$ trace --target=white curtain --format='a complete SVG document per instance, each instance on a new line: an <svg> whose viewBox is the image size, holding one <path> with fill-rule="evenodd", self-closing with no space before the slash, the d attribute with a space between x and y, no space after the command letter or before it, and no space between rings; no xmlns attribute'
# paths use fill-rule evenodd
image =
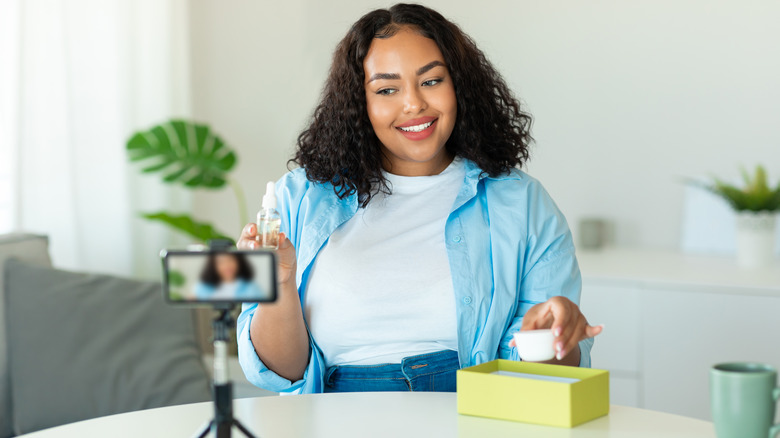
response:
<svg viewBox="0 0 780 438"><path fill-rule="evenodd" d="M189 211L190 198L186 192L164 186L156 176L139 176L138 167L128 163L124 146L131 133L173 117L190 116L189 87L188 9L186 0L5 0L0 11L2 34L0 68L0 208L0 228L49 234L53 262L61 268L153 277L159 274L158 250L172 243L172 235L161 226L139 220L137 212L164 209Z"/></svg>

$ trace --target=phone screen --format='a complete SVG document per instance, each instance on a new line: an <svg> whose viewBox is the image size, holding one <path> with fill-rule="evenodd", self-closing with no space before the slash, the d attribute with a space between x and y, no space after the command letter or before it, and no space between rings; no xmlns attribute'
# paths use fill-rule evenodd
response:
<svg viewBox="0 0 780 438"><path fill-rule="evenodd" d="M276 286L275 255L272 251L211 250L207 251L165 251L163 255L164 275L164 293L169 302L186 304L209 303L262 302L275 301L277 293Z"/></svg>

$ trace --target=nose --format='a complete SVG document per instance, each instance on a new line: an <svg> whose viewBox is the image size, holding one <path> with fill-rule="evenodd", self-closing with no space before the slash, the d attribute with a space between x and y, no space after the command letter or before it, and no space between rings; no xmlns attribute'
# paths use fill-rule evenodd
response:
<svg viewBox="0 0 780 438"><path fill-rule="evenodd" d="M404 97L404 113L410 114L414 114L419 113L427 109L427 104L419 88L415 87L408 87Z"/></svg>

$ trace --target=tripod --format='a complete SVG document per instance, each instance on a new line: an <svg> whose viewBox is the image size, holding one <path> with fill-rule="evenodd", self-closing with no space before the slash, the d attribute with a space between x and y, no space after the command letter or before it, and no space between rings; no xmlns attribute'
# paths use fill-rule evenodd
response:
<svg viewBox="0 0 780 438"><path fill-rule="evenodd" d="M214 342L214 371L212 390L214 405L214 418L200 431L195 436L199 438L205 438L210 432L214 433L215 438L230 438L233 426L237 428L248 438L256 438L241 422L233 417L233 387L229 377L227 361L228 355L227 351L229 338L228 332L234 323L230 313L233 308L233 304L226 304L216 309L221 313L213 320Z"/></svg>

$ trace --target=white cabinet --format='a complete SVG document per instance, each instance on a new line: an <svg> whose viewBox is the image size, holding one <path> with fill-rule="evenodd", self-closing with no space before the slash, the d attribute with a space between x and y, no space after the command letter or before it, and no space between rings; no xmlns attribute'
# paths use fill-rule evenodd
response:
<svg viewBox="0 0 780 438"><path fill-rule="evenodd" d="M632 373L639 373L639 339L640 327L638 315L639 311L639 296L638 289L634 286L623 284L608 285L603 282L589 282L585 280L582 293L581 308L591 324L604 324L605 328L604 332L595 339L592 357L592 367Z"/></svg>
<svg viewBox="0 0 780 438"><path fill-rule="evenodd" d="M610 397L611 403L639 408L640 369L639 344L640 325L639 320L639 294L636 287L626 284L607 284L600 282L585 280L583 288L583 295L581 301L581 308L591 324L604 324L605 330L595 341L591 354L593 368L610 370Z"/></svg>
<svg viewBox="0 0 780 438"><path fill-rule="evenodd" d="M732 361L755 361L780 366L780 297L750 295L748 291L735 290L725 293L692 292L683 289L669 290L648 289L642 293L643 382L642 401L645 408L710 420L709 393L709 369L713 364Z"/></svg>
<svg viewBox="0 0 780 438"><path fill-rule="evenodd" d="M674 253L608 250L600 253L578 254L583 275L582 310L592 324L605 323L605 331L596 338L592 354L592 367L610 370L610 394L612 403L662 411L709 420L709 369L713 364L730 361L757 361L780 367L780 263L759 271L740 270L731 258L723 257L700 257Z"/></svg>

